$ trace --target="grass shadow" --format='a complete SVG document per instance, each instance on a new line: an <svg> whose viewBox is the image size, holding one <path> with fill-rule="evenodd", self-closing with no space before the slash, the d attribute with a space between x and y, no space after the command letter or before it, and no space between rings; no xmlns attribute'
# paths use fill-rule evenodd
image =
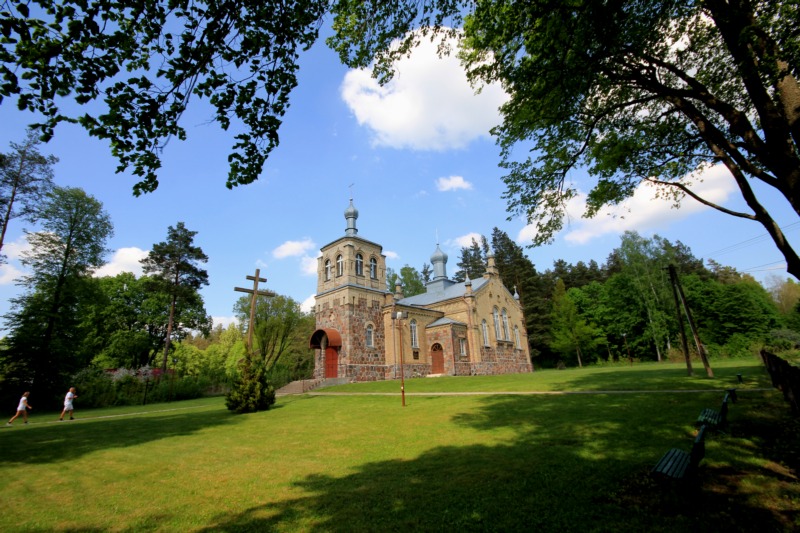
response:
<svg viewBox="0 0 800 533"><path fill-rule="evenodd" d="M744 362L737 364L729 361L723 366L711 366L715 376L709 379L702 365L693 364L693 375L688 377L686 367L676 366L664 368L653 371L653 367L637 369L635 365L631 367L613 366L605 372L584 372L580 369L566 369L565 379L553 384L553 390L563 391L578 390L594 391L613 390L645 390L660 391L698 389L720 390L730 388L739 388L745 390L749 388L772 388L771 382L764 366L755 366L751 363ZM738 382L741 375L742 383Z"/></svg>
<svg viewBox="0 0 800 533"><path fill-rule="evenodd" d="M707 457L696 484L679 487L663 486L648 474L662 453L672 446L689 447L692 439L691 422L709 394L688 398L686 394L655 398L651 395L601 395L568 397L490 396L476 412L459 414L453 422L470 431L509 431L509 438L499 443L435 447L411 459L364 463L348 474L339 477L323 474L310 475L293 483L304 495L279 502L272 501L217 518L202 531L269 531L300 530L314 532L391 531L512 531L527 530L558 531L791 531L795 519L790 512L783 512L762 504L748 492L745 474L768 475L769 468L750 465L756 472L748 472L746 459L755 453L748 439L717 435L709 440ZM795 483L785 488L787 497L800 498L800 487ZM665 402L661 409L654 409L654 401Z"/></svg>
<svg viewBox="0 0 800 533"><path fill-rule="evenodd" d="M51 463L70 460L99 450L137 446L143 443L176 436L190 436L201 430L214 426L237 423L237 417L226 410L204 410L144 416L133 416L114 419L79 420L72 422L33 425L29 427L9 429L2 434L3 453L0 457L0 465Z"/></svg>

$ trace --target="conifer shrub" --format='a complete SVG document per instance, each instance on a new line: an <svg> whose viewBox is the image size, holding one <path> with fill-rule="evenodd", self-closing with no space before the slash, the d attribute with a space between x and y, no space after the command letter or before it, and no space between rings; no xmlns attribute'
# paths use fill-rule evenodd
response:
<svg viewBox="0 0 800 533"><path fill-rule="evenodd" d="M268 410L275 402L275 389L269 380L263 364L258 358L248 356L242 362L239 373L226 396L226 405L228 409L240 414Z"/></svg>

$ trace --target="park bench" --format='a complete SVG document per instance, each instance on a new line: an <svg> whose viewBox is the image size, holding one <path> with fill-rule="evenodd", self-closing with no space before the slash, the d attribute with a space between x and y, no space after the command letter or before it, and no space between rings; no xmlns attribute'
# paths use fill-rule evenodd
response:
<svg viewBox="0 0 800 533"><path fill-rule="evenodd" d="M653 474L677 480L683 480L692 477L696 472L699 464L705 454L705 445L704 440L706 428L704 424L699 430L697 435L689 452L677 448L673 448L666 452L652 470Z"/></svg>
<svg viewBox="0 0 800 533"><path fill-rule="evenodd" d="M728 404L731 399L731 393L726 393L723 399L721 407L718 411L711 408L704 408L701 412L696 422L697 425L706 425L714 429L718 429L724 427L727 423L727 418Z"/></svg>

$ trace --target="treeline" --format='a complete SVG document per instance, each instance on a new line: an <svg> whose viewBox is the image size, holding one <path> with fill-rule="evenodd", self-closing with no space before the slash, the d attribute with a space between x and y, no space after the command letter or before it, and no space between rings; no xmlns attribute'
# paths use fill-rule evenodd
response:
<svg viewBox="0 0 800 533"><path fill-rule="evenodd" d="M37 229L25 232L28 246L19 259L28 272L16 281L25 290L10 302L10 310L3 318L9 334L0 341L0 402L11 405L25 391L31 391L39 405L57 405L70 385L79 388L82 406L126 404L192 397L212 391L225 392L239 376L246 351L243 333L248 327L250 305L246 296L233 308L241 325L213 329L199 289L208 284L207 272L200 266L209 259L194 241L197 232L191 231L181 222L167 228L166 240L153 244L151 251L141 260L143 275L138 278L131 273L102 277L94 275L105 262L108 240L113 234L112 220L99 201L81 189L54 185L52 168L57 158L40 154L40 140L29 131L22 143L10 143L11 151L0 154L0 258L7 227L20 218ZM289 298L279 296L258 300L253 331L253 351L275 386L311 373L311 356L306 344L314 325L313 317L303 314L298 303Z"/></svg>
<svg viewBox="0 0 800 533"><path fill-rule="evenodd" d="M659 237L645 238L634 232L625 232L618 248L614 249L602 265L594 261L571 264L559 259L547 270L539 271L505 232L495 228L490 239L483 237L462 249L454 279L476 278L484 274L487 254L493 253L498 270L505 284L512 293L516 290L524 309L532 357L535 366L577 365L622 359L659 360L682 357L679 316L668 270L668 265L674 265L703 346L710 356L737 356L751 353L766 344L783 348L793 347L800 338L800 312L797 306L800 289L792 280L779 281L769 292L751 276L711 261L708 268L684 244ZM682 322L692 351L696 353L685 318Z"/></svg>

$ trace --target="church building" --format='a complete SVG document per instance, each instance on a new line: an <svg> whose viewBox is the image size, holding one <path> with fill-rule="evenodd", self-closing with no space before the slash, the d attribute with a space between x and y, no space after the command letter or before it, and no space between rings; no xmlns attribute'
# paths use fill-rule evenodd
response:
<svg viewBox="0 0 800 533"><path fill-rule="evenodd" d="M349 207L345 210L346 227L344 235L323 247L318 262L318 278L315 308L316 329L310 340L310 347L315 350L315 378L347 378L351 381L372 381L405 378L438 375L481 375L532 372L524 315L517 293L511 294L500 278L492 255L488 256L486 271L482 278L459 283L446 278L447 255L437 246L431 258L433 277L422 294L405 297L399 284L391 292L386 285L386 258L381 245L358 236L356 223L358 212L351 199Z"/></svg>

